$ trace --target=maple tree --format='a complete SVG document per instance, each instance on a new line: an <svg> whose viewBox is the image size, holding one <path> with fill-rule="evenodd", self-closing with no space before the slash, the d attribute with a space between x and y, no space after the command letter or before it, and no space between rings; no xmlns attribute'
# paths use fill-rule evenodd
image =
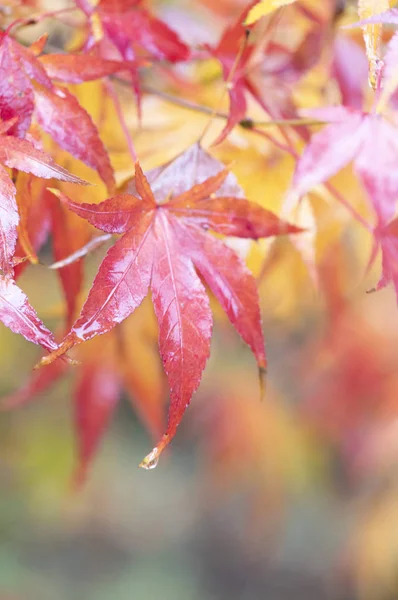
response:
<svg viewBox="0 0 398 600"><path fill-rule="evenodd" d="M398 291L396 200L398 196L397 35L388 36L388 27L398 24L397 9L389 2L359 0L357 14L346 15L341 3L329 0L321 6L310 0L266 0L236 3L235 10L209 38L196 31L194 42L163 13L142 0L80 0L47 14L38 2L9 3L9 10L1 14L0 53L0 319L5 326L47 350L25 385L2 400L4 408L27 403L71 369L79 374L75 402L76 428L79 441L78 480L83 478L118 401L121 388L129 389L148 428L157 436L155 447L140 464L145 468L155 467L164 448L170 443L197 388L210 353L213 319L212 296L256 358L263 389L267 364L259 293L286 243L295 249L318 290L323 280L318 245L325 219L325 206L334 206L372 238L370 253L363 267L362 277L370 271L381 250L382 274L373 291L392 283ZM143 385L130 359L126 336L127 320L150 294L156 318L160 359L168 382L170 400L166 427L162 420L164 389L158 372L152 385ZM16 282L22 273L40 263L49 239L64 298L64 322L53 336ZM178 136L178 123L154 124L149 144L146 138L149 97L169 104L194 129L194 133ZM278 200L267 203L268 186L251 191L250 169L272 172L273 161L281 164L282 182ZM48 30L32 42L23 36L32 26L56 20L74 32L65 44L53 44ZM82 259L104 244L109 246L86 294ZM352 175L361 189L354 200L335 180L352 164ZM95 85L95 107L85 106L84 85ZM260 264L257 281L249 267L255 253ZM256 160L245 154L249 138L256 149ZM145 369L159 369L153 355ZM118 145L122 144L123 165L118 164ZM232 237L245 240L244 252ZM142 321L151 322L149 308ZM333 214L337 229L341 221Z"/></svg>

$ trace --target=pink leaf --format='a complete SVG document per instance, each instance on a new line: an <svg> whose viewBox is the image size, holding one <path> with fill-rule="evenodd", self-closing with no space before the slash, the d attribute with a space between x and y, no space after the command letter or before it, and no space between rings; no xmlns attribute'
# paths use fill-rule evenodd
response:
<svg viewBox="0 0 398 600"><path fill-rule="evenodd" d="M60 80L66 83L79 83L98 79L115 73L125 68L122 62L103 59L99 57L85 54L70 54L54 54L46 55L40 58L40 62L44 67L48 76L52 79Z"/></svg>
<svg viewBox="0 0 398 600"><path fill-rule="evenodd" d="M0 269L6 272L10 272L12 258L14 254L17 238L17 228L19 221L18 211L15 198L16 192L15 187L5 169L0 164Z"/></svg>
<svg viewBox="0 0 398 600"><path fill-rule="evenodd" d="M28 301L27 297L11 278L3 277L0 280L0 320L3 324L14 332L22 335L29 341L40 345L44 348L50 351L56 350L57 345L51 332L45 327Z"/></svg>
<svg viewBox="0 0 398 600"><path fill-rule="evenodd" d="M71 93L66 90L57 89L49 90L43 87L35 86L36 113L39 123L46 132L65 150L69 152L76 158L81 160L90 167L96 169L111 193L115 189L115 184L114 176L109 157L101 140L97 129L90 116Z"/></svg>
<svg viewBox="0 0 398 600"><path fill-rule="evenodd" d="M252 275L243 262L233 251L220 240L206 234L198 227L186 226L182 227L172 222L177 231L179 242L196 266L220 303L232 324L252 350L261 369L266 369L266 362L258 293L256 283Z"/></svg>
<svg viewBox="0 0 398 600"><path fill-rule="evenodd" d="M153 302L159 325L159 346L163 364L169 383L171 398L166 437L173 437L184 412L200 382L203 370L209 355L212 326L212 318L208 298L190 260L176 243L173 231L167 218L161 215L156 224L156 238L154 263L151 284Z"/></svg>

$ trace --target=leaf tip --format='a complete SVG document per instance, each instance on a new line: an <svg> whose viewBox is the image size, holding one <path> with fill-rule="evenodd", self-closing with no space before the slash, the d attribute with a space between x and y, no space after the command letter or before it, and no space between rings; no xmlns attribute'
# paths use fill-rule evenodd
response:
<svg viewBox="0 0 398 600"><path fill-rule="evenodd" d="M155 468L158 464L159 460L161 454L165 448L169 443L173 437L169 433L165 433L162 437L160 441L147 456L143 459L139 465L139 467L147 470L151 470Z"/></svg>
<svg viewBox="0 0 398 600"><path fill-rule="evenodd" d="M27 255L23 257L14 257L12 260L12 266L15 267L28 261L33 264L38 264L39 260L37 256L29 255Z"/></svg>
<svg viewBox="0 0 398 600"><path fill-rule="evenodd" d="M150 470L155 469L159 461L159 451L157 447L156 447L140 462L139 467L142 468L146 470Z"/></svg>
<svg viewBox="0 0 398 600"><path fill-rule="evenodd" d="M83 488L87 480L87 464L82 464L77 467L72 477L70 484L70 489L72 494L80 492Z"/></svg>
<svg viewBox="0 0 398 600"><path fill-rule="evenodd" d="M57 188L47 187L46 189L52 194L56 196L57 198L61 199L62 195L62 193Z"/></svg>
<svg viewBox="0 0 398 600"><path fill-rule="evenodd" d="M261 401L265 400L266 393L267 373L267 369L265 364L261 364L260 363L258 372L259 374L260 396Z"/></svg>

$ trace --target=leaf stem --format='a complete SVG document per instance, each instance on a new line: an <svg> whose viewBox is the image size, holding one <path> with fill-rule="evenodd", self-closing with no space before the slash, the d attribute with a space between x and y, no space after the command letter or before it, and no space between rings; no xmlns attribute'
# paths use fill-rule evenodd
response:
<svg viewBox="0 0 398 600"><path fill-rule="evenodd" d="M104 83L109 95L113 102L117 116L128 146L129 152L132 158L134 163L138 160L137 154L129 131L124 116L118 96L111 81L105 78Z"/></svg>
<svg viewBox="0 0 398 600"><path fill-rule="evenodd" d="M22 17L15 20L4 30L4 35L9 35L12 29L16 27L28 26L35 25L44 20L48 18L52 18L60 15L76 11L78 7L68 7L64 8L39 14L28 17Z"/></svg>

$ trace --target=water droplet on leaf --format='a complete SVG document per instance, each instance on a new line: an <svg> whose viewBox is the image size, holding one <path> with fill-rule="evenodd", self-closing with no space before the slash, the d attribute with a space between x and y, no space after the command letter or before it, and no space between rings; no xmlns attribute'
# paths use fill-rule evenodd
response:
<svg viewBox="0 0 398 600"><path fill-rule="evenodd" d="M141 462L139 465L139 467L149 470L156 468L157 465L159 461L159 453L158 448L154 448Z"/></svg>

